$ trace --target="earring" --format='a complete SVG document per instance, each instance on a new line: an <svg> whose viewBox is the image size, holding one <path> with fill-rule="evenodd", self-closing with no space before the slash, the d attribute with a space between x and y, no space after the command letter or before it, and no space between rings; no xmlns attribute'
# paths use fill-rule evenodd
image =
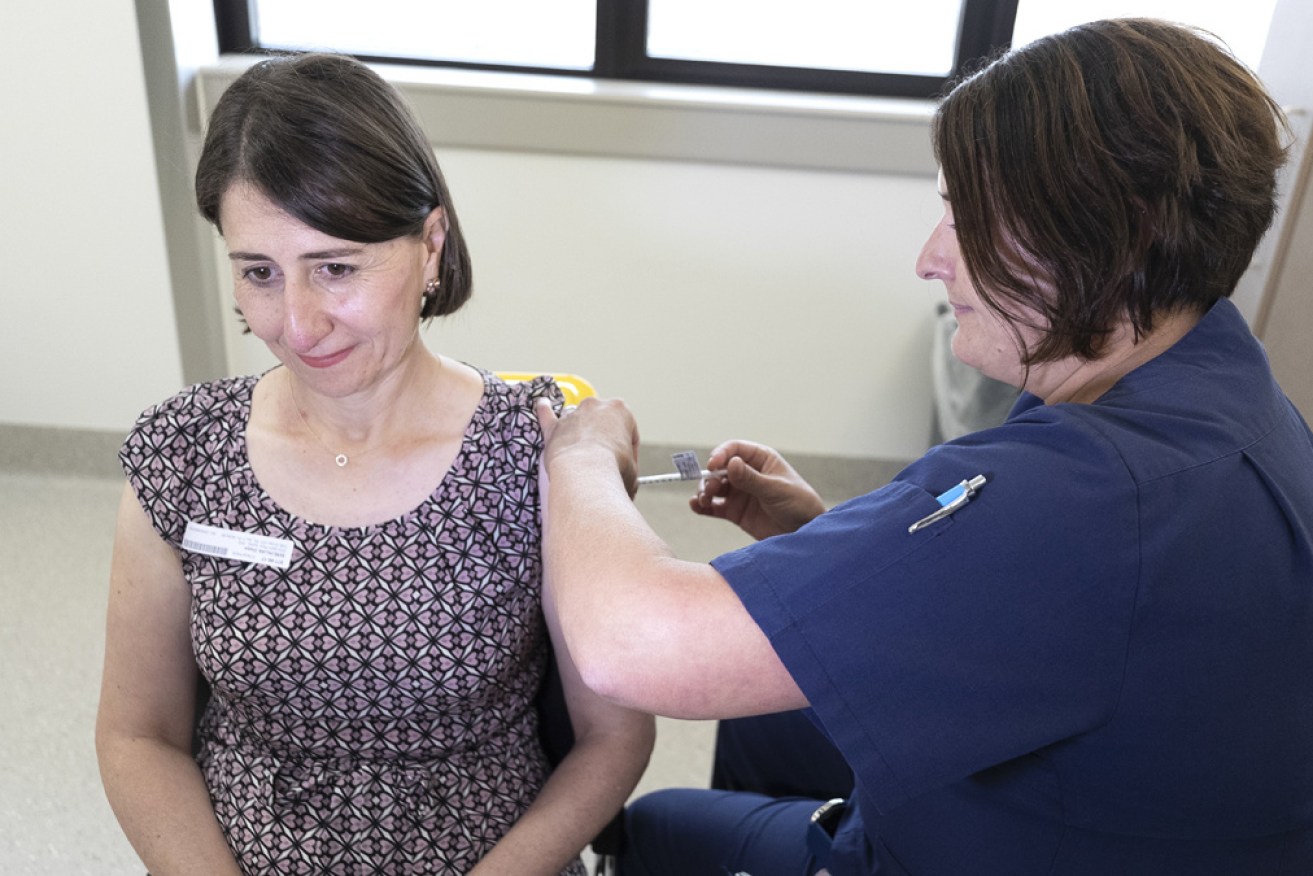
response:
<svg viewBox="0 0 1313 876"><path fill-rule="evenodd" d="M440 286L440 279L436 277L428 281L422 294L420 302L422 308L426 305L428 301L438 290Z"/></svg>

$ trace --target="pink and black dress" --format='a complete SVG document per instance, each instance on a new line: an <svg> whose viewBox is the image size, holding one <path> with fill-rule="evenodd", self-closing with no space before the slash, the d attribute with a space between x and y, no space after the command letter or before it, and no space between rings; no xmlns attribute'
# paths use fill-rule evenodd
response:
<svg viewBox="0 0 1313 876"><path fill-rule="evenodd" d="M287 513L265 493L250 467L245 437L255 376L193 386L143 414L120 451L125 473L159 535L179 550L192 601L190 629L196 661L214 691L199 727L201 766L220 825L246 874L465 874L533 802L547 774L533 701L543 675L548 645L540 604L541 566L537 468L542 442L532 403L538 396L561 397L548 378L510 387L486 373L484 396L466 431L460 452L440 485L418 508L387 522L356 528L324 526ZM254 533L287 556L221 556L222 546ZM219 533L218 541L196 536L198 532ZM567 873L584 873L578 861Z"/></svg>

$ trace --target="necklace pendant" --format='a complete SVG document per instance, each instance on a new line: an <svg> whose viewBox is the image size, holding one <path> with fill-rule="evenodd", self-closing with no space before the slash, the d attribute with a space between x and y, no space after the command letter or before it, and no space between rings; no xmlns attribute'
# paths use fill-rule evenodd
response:
<svg viewBox="0 0 1313 876"><path fill-rule="evenodd" d="M341 468L346 467L349 461L347 455L343 453L338 453L335 458L336 465Z"/></svg>

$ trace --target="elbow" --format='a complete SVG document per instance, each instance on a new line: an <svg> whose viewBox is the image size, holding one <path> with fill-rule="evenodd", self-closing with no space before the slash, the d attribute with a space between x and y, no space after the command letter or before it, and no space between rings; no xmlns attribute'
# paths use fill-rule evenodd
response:
<svg viewBox="0 0 1313 876"><path fill-rule="evenodd" d="M135 771L131 761L132 749L126 744L124 735L111 731L102 721L97 724L94 736L94 745L101 784L112 804L115 800L117 792L124 776L130 775Z"/></svg>
<svg viewBox="0 0 1313 876"><path fill-rule="evenodd" d="M644 659L632 636L624 632L633 628L633 621L616 610L594 613L576 607L559 612L559 634L581 683L593 694L607 701L628 706L636 672Z"/></svg>
<svg viewBox="0 0 1313 876"><path fill-rule="evenodd" d="M604 642L582 643L578 650L572 647L572 655L582 683L594 694L608 701L622 705L630 705L627 699L628 681L622 664L627 661L617 659L616 651Z"/></svg>
<svg viewBox="0 0 1313 876"><path fill-rule="evenodd" d="M595 695L609 702L633 711L679 717L680 670L679 661L654 644L651 637L643 629L629 628L628 634L624 634L625 624L611 624L607 633L590 635L577 644L571 642L571 655L583 685Z"/></svg>
<svg viewBox="0 0 1313 876"><path fill-rule="evenodd" d="M190 733L170 732L154 725L140 725L112 720L101 714L97 720L94 733L94 746L102 781L107 784L116 779L139 771L143 765L158 758L192 761Z"/></svg>
<svg viewBox="0 0 1313 876"><path fill-rule="evenodd" d="M118 748L118 744L122 738L121 734L117 733L102 714L98 716L94 730L94 748L102 776Z"/></svg>
<svg viewBox="0 0 1313 876"><path fill-rule="evenodd" d="M645 652L638 637L623 635L624 624L609 624L605 633L594 633L577 642L571 642L571 655L582 684L595 695L613 704L632 710L647 713L658 713L659 706L651 696L655 686L659 685L659 679L654 676L651 654Z"/></svg>

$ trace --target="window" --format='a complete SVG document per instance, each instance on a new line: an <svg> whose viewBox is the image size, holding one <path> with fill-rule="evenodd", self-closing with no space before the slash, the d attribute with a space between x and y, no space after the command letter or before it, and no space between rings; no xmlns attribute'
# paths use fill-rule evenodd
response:
<svg viewBox="0 0 1313 876"><path fill-rule="evenodd" d="M1003 47L1096 18L1129 15L1151 16L1197 24L1215 33L1245 62L1256 68L1276 0L1251 0L1247 3L1202 3L1192 0L856 0L625 0L334 0L214 0L222 51L332 49L372 60L623 79L772 88L901 97L932 97L960 72Z"/></svg>
<svg viewBox="0 0 1313 876"><path fill-rule="evenodd" d="M371 0L260 0L252 4L255 44L269 48L307 50L319 48L342 48L354 54L384 58L409 58L492 65L506 65L591 71L594 63L594 37L596 26L596 0Z"/></svg>
<svg viewBox="0 0 1313 876"><path fill-rule="evenodd" d="M628 79L776 88L871 95L927 97L937 93L958 70L1007 43L1018 0L811 0L804 6L790 0L369 0L215 0L221 52L333 49L373 60Z"/></svg>
<svg viewBox="0 0 1313 876"><path fill-rule="evenodd" d="M791 67L944 77L952 72L957 31L963 0L926 0L891 16L887 4L846 0L809 0L806 17L799 17L797 3L787 0L649 0L645 51L649 57Z"/></svg>

